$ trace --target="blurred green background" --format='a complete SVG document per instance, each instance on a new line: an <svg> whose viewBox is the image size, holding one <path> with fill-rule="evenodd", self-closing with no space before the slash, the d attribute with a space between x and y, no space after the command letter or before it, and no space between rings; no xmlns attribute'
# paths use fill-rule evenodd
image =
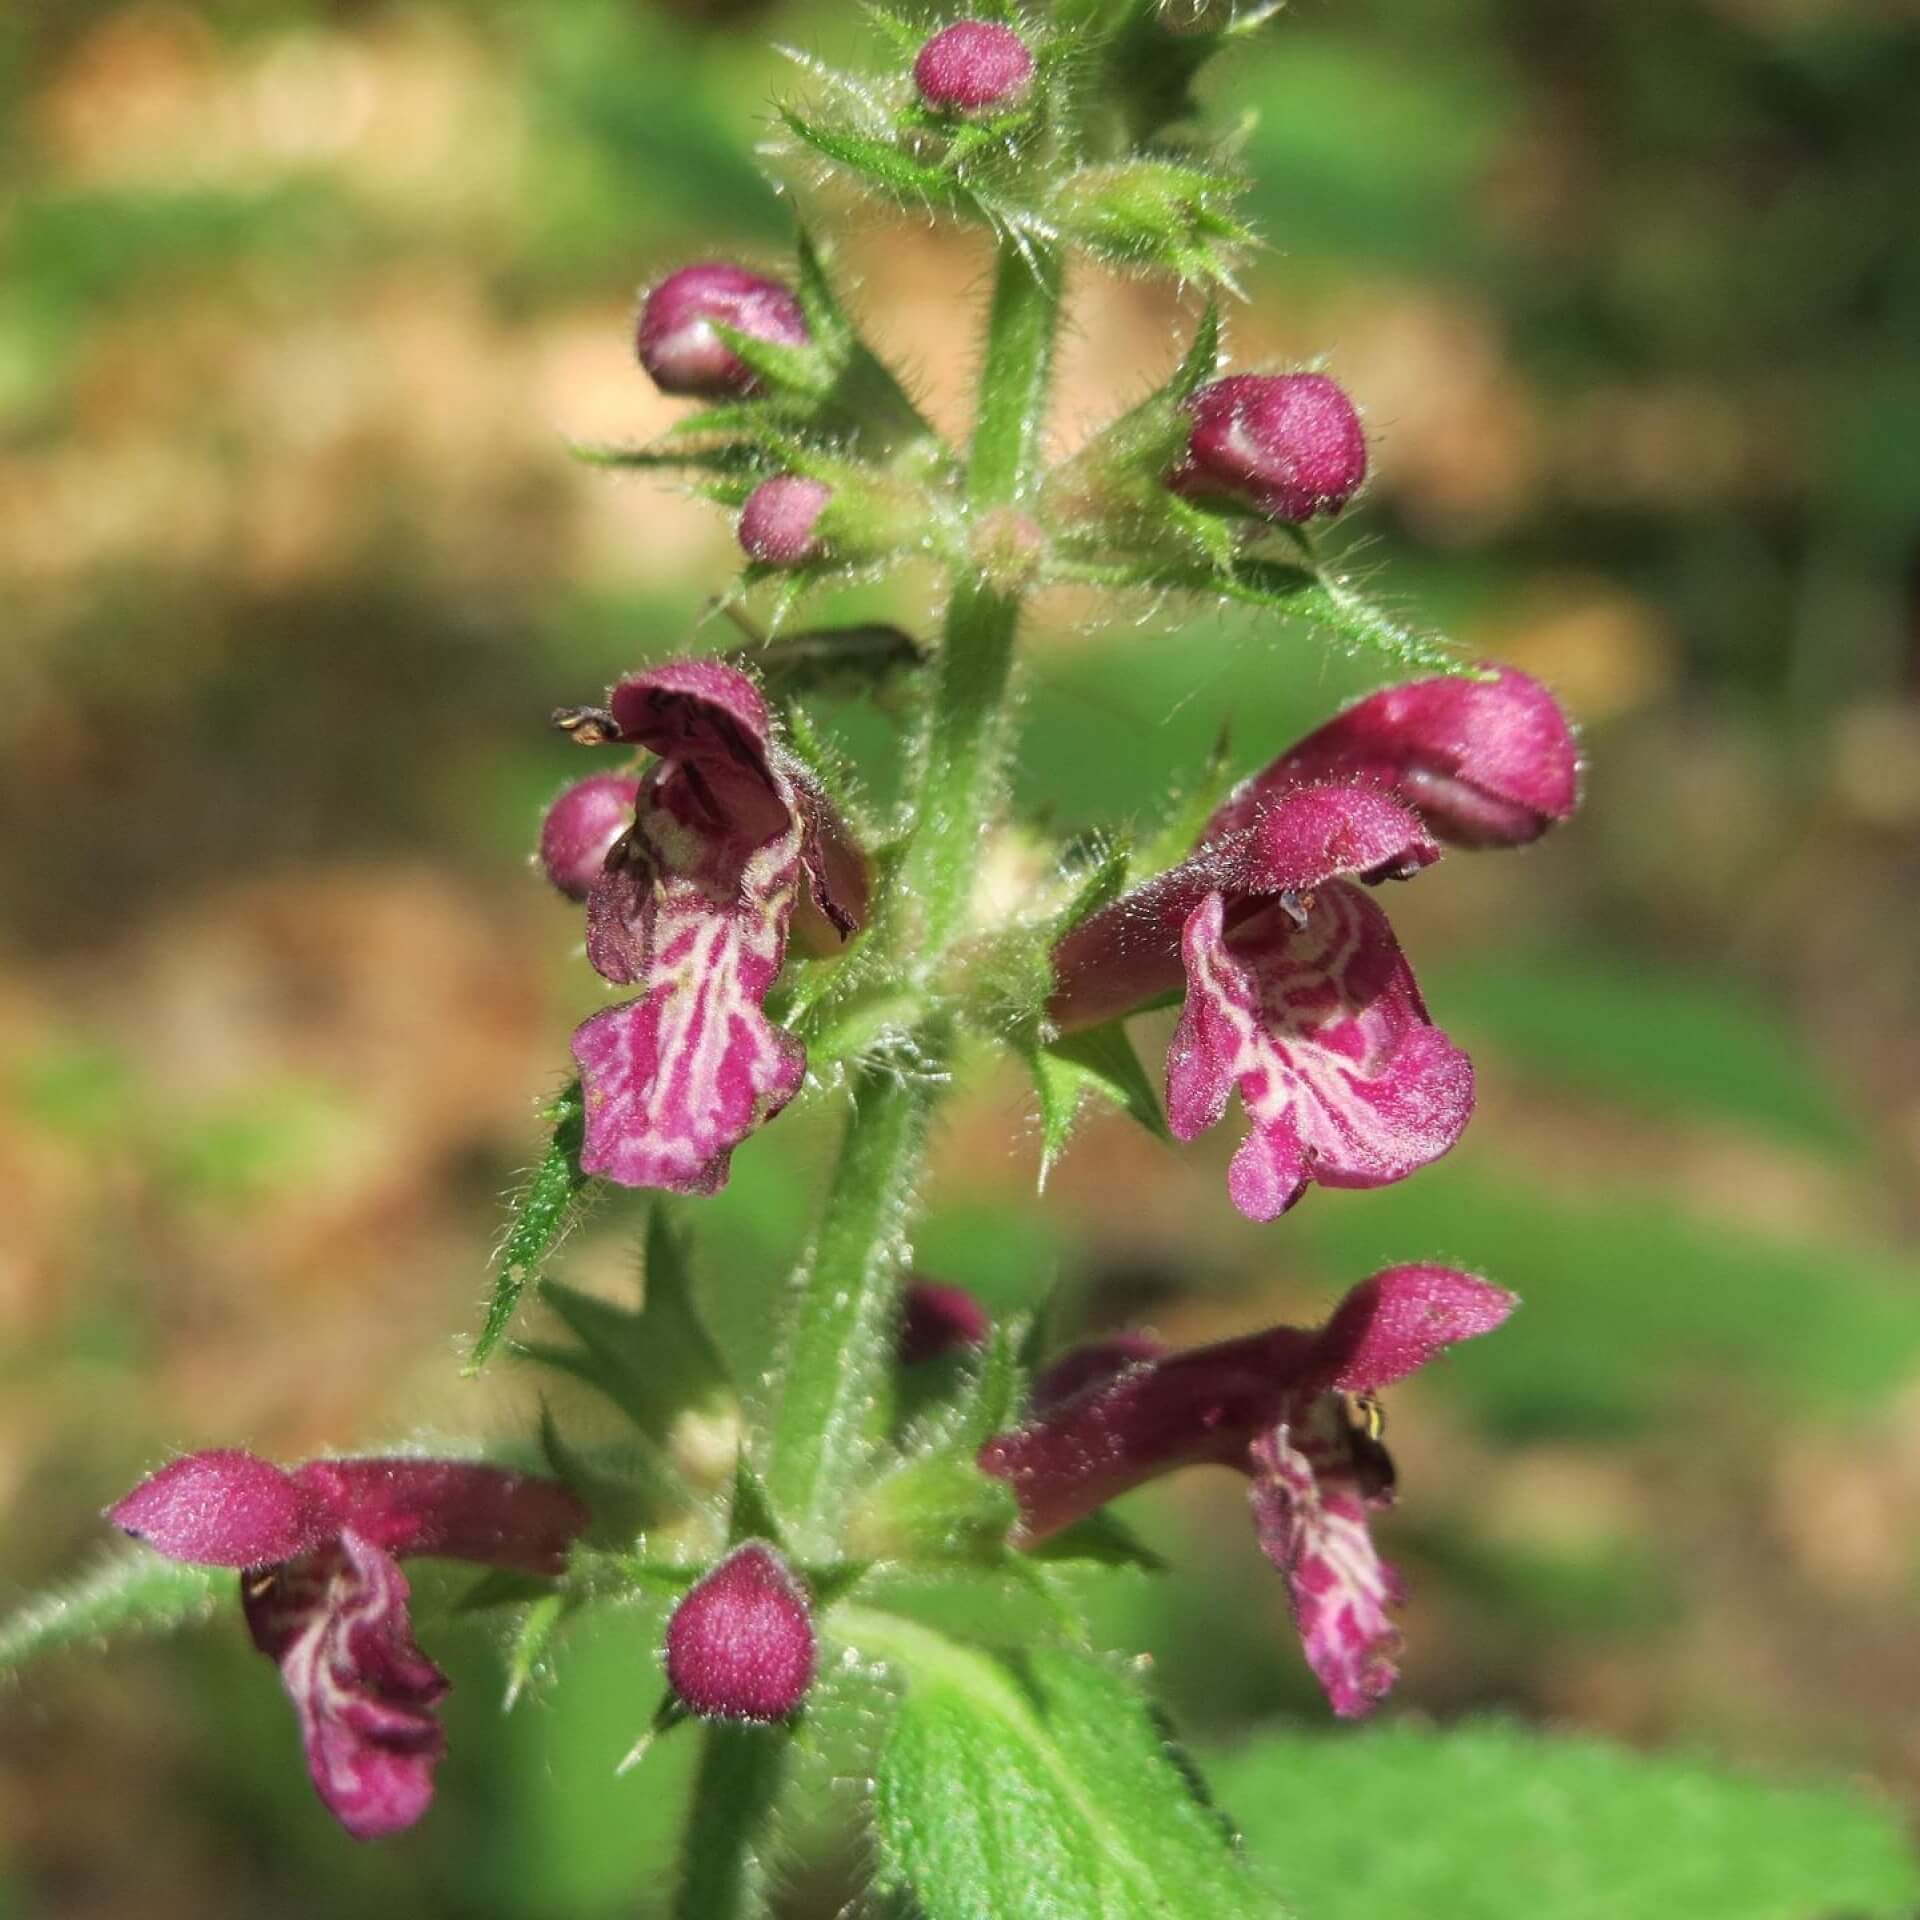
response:
<svg viewBox="0 0 1920 1920"><path fill-rule="evenodd" d="M1062 1278L1072 1327L1144 1322L1181 1341L1313 1313L1384 1260L1457 1258L1520 1290L1524 1314L1394 1400L1405 1501L1386 1533L1413 1591L1396 1734L1482 1712L1710 1758L1768 1780L1849 1779L1907 1808L1920 1781L1920 1207L1920 12L1897 0L1327 0L1282 21L1221 79L1270 240L1232 330L1241 359L1320 356L1367 406L1379 477L1338 538L1392 604L1548 678L1583 722L1592 767L1583 817L1528 855L1454 862L1394 905L1435 1013L1480 1059L1483 1111L1449 1161L1381 1195L1318 1194L1270 1230L1232 1216L1220 1182L1232 1131L1177 1156L1117 1123L1091 1123L1042 1202L1030 1099L1014 1079L978 1073L945 1128L921 1264L1013 1311ZM242 0L202 5L29 0L0 14L0 1566L10 1597L87 1562L102 1506L173 1448L243 1443L270 1454L526 1423L536 1387L510 1366L463 1386L454 1359L572 1020L598 1001L575 921L523 867L543 799L578 765L543 720L626 666L685 646L732 553L720 516L660 489L572 465L563 439L645 437L674 417L630 361L633 290L662 266L720 251L777 263L791 218L751 162L788 69L771 40L859 63L855 8L620 0ZM459 1682L440 1805L417 1833L370 1852L341 1841L307 1793L283 1701L238 1629L50 1665L0 1695L0 1915L307 1915L396 1900L421 1916L615 1915L660 1897L686 1754L611 1777L656 1697L651 1622L625 1616L587 1631L505 1723L484 1629L429 1628ZM1064 599L1039 609L1017 779L1051 827L1154 818L1230 717L1235 761L1252 766L1381 671L1259 620ZM1166 1699L1308 1915L1351 1911L1355 1841L1293 1847L1329 1739L1232 1481L1198 1474L1130 1513L1182 1571L1113 1603L1111 1642L1151 1650ZM984 258L967 238L861 210L842 248L859 312L958 433ZM816 1099L752 1144L700 1222L703 1285L748 1367L837 1114ZM1062 446L1164 373L1183 317L1168 288L1085 274L1055 420ZM569 1278L620 1285L642 1215L608 1203L567 1253ZM858 1862L795 1844L790 1911L839 1912ZM828 713L885 794L890 736L868 718ZM844 602L926 625L925 584ZM1357 1910L1467 1912L1403 1882ZM858 1796L822 1755L822 1834Z"/></svg>

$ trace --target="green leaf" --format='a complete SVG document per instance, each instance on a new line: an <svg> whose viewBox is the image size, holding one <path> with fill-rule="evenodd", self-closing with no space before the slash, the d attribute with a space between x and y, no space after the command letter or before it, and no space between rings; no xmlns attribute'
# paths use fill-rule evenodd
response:
<svg viewBox="0 0 1920 1920"><path fill-rule="evenodd" d="M864 1492L848 1522L853 1551L870 1558L957 1558L989 1563L1005 1558L1005 1541L1017 1517L1017 1505L1006 1483L981 1472L974 1461L983 1442L1012 1424L1023 1390L1024 1372L1019 1358L1028 1330L1025 1316L995 1324L983 1349L969 1358L959 1385L948 1399L920 1415L903 1441L907 1459Z"/></svg>
<svg viewBox="0 0 1920 1920"><path fill-rule="evenodd" d="M464 1615L491 1611L500 1607L533 1603L551 1595L554 1590L552 1579L505 1568L496 1568L483 1573L459 1598L453 1609L456 1614Z"/></svg>
<svg viewBox="0 0 1920 1920"><path fill-rule="evenodd" d="M838 298L825 268L824 260L810 233L803 226L797 233L798 270L794 290L814 341L836 362L843 359L856 343L856 333Z"/></svg>
<svg viewBox="0 0 1920 1920"><path fill-rule="evenodd" d="M793 346L765 339L714 320L713 331L724 345L747 365L776 399L786 395L815 402L829 390L834 376L830 362L817 345Z"/></svg>
<svg viewBox="0 0 1920 1920"><path fill-rule="evenodd" d="M468 1378L478 1373L507 1330L526 1285L537 1276L573 1221L578 1197L589 1181L578 1163L584 1139L584 1096L577 1080L564 1091L548 1113L554 1128L544 1157L515 1204L509 1231L501 1248L493 1297L483 1327L463 1371Z"/></svg>
<svg viewBox="0 0 1920 1920"><path fill-rule="evenodd" d="M1095 564L1079 571L1081 577L1118 586L1147 586L1192 592L1277 611L1309 623L1348 644L1370 646L1404 668L1461 672L1463 663L1443 640L1402 626L1348 585L1304 564L1260 558L1236 558L1227 570L1153 560L1107 568Z"/></svg>
<svg viewBox="0 0 1920 1920"><path fill-rule="evenodd" d="M230 1570L179 1565L144 1547L106 1560L70 1584L33 1599L0 1624L0 1673L12 1670L42 1654L81 1643L96 1643L117 1632L167 1632L207 1618L222 1597L237 1598L237 1578Z"/></svg>
<svg viewBox="0 0 1920 1920"><path fill-rule="evenodd" d="M502 1709L510 1711L540 1668L558 1630L580 1603L573 1595L550 1592L530 1602L506 1651L507 1678Z"/></svg>
<svg viewBox="0 0 1920 1920"><path fill-rule="evenodd" d="M1254 232L1231 211L1245 184L1232 175L1165 157L1149 156L1087 167L1058 183L1045 209L1067 235L1123 266L1158 265L1200 284L1218 283L1231 288L1233 254L1254 243Z"/></svg>
<svg viewBox="0 0 1920 1920"><path fill-rule="evenodd" d="M1040 1104L1042 1127L1042 1160L1039 1179L1043 1188L1071 1133L1084 1096L1091 1091L1126 1112L1157 1139L1172 1141L1157 1093L1138 1056L1123 1021L1116 1020L1034 1047L1028 1055Z"/></svg>
<svg viewBox="0 0 1920 1920"><path fill-rule="evenodd" d="M719 1419L729 1418L736 1402L725 1366L698 1313L692 1297L686 1241L673 1225L667 1203L659 1202L650 1214L645 1248L643 1302L637 1310L624 1308L551 1280L543 1284L540 1296L578 1343L570 1346L539 1342L521 1343L521 1356L572 1374L613 1400L649 1440L666 1447L683 1416L691 1412Z"/></svg>
<svg viewBox="0 0 1920 1920"><path fill-rule="evenodd" d="M955 198L957 183L944 170L915 160L888 139L810 121L783 105L778 110L789 131L825 157L903 198L921 197L944 204Z"/></svg>
<svg viewBox="0 0 1920 1920"><path fill-rule="evenodd" d="M753 448L736 444L704 447L662 445L631 447L568 441L568 453L583 464L606 470L645 470L706 472L727 476L741 476L759 473L766 465Z"/></svg>
<svg viewBox="0 0 1920 1920"><path fill-rule="evenodd" d="M1274 1920L1278 1910L1245 1869L1222 1818L1196 1791L1192 1769L1130 1681L1102 1660L1055 1649L999 1658L897 1618L848 1608L837 1624L863 1652L880 1654L905 1672L905 1694L877 1772L875 1806L883 1885L910 1890L930 1920L1252 1920Z"/></svg>
<svg viewBox="0 0 1920 1920"><path fill-rule="evenodd" d="M1404 1723L1354 1733L1274 1735L1221 1761L1215 1770L1225 1792L1247 1812L1247 1840L1312 1920L1384 1920L1384 1916L1437 1915L1453 1920L1710 1920L1888 1920L1915 1912L1920 1874L1895 1810L1839 1786L1784 1786L1733 1777L1691 1758L1637 1755L1590 1739L1547 1737L1494 1721L1442 1732Z"/></svg>
<svg viewBox="0 0 1920 1920"><path fill-rule="evenodd" d="M1861 1153L1865 1135L1785 1010L1722 975L1665 968L1621 947L1608 952L1585 940L1575 945L1476 954L1471 962L1422 972L1431 1005L1445 1008L1449 1030L1496 1047L1512 1067L1547 1084L1578 1087L1670 1123L1679 1117L1734 1125L1788 1144L1838 1156Z"/></svg>
<svg viewBox="0 0 1920 1920"><path fill-rule="evenodd" d="M758 1538L776 1546L784 1546L783 1534L763 1483L743 1457L736 1465L733 1497L729 1518L728 1538L730 1545L737 1545Z"/></svg>

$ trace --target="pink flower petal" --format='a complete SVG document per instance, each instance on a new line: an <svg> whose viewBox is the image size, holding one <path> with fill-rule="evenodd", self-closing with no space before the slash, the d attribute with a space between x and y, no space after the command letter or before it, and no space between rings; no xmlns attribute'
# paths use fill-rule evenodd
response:
<svg viewBox="0 0 1920 1920"><path fill-rule="evenodd" d="M1295 1203L1309 1183L1367 1188L1397 1181L1440 1156L1457 1140L1473 1110L1471 1063L1429 1020L1417 986L1384 915L1361 890L1337 881L1320 890L1303 927L1276 906L1226 934L1224 901L1217 892L1203 899L1188 919L1182 943L1189 993L1168 1056L1167 1109L1174 1135L1189 1141L1223 1117L1229 1091L1236 1086L1253 1125L1229 1169L1229 1191L1236 1207L1251 1220L1272 1220Z"/></svg>
<svg viewBox="0 0 1920 1920"><path fill-rule="evenodd" d="M414 1642L407 1612L408 1584L395 1560L348 1528L338 1540L255 1579L243 1580L243 1604L255 1644L277 1664L299 1721L309 1773L320 1798L352 1837L368 1840L412 1826L431 1802L434 1769L445 1750L445 1736L432 1710L449 1685Z"/></svg>
<svg viewBox="0 0 1920 1920"><path fill-rule="evenodd" d="M1036 1388L1035 1417L1025 1427L990 1439L976 1457L983 1471L1008 1481L1020 1503L1020 1542L1031 1544L1079 1520L1111 1500L1172 1470L1201 1463L1243 1467L1251 1440L1282 1417L1314 1357L1318 1336L1284 1325L1235 1340L1155 1358L1125 1336L1064 1357Z"/></svg>
<svg viewBox="0 0 1920 1920"><path fill-rule="evenodd" d="M1308 1661L1337 1715L1349 1718L1368 1714L1395 1684L1401 1636L1387 1614L1404 1597L1397 1576L1374 1550L1364 1501L1350 1475L1339 1472L1336 1440L1324 1430L1331 1406L1323 1397L1298 1427L1280 1425L1253 1443L1251 1503L1261 1550L1286 1579L1292 1613Z"/></svg>
<svg viewBox="0 0 1920 1920"><path fill-rule="evenodd" d="M317 1460L295 1470L293 1480L325 1501L359 1537L395 1556L437 1556L538 1574L557 1574L564 1569L569 1546L588 1524L587 1510L562 1482L478 1463L406 1457Z"/></svg>
<svg viewBox="0 0 1920 1920"><path fill-rule="evenodd" d="M1379 1272L1350 1291L1319 1335L1315 1371L1328 1387L1351 1392L1375 1392L1407 1377L1453 1343L1490 1332L1502 1324L1518 1304L1517 1296L1471 1275L1440 1266L1404 1265Z"/></svg>
<svg viewBox="0 0 1920 1920"><path fill-rule="evenodd" d="M180 1458L147 1479L109 1510L107 1518L116 1526L170 1558L187 1563L240 1568L263 1567L308 1551L334 1531L335 1514L324 1492L306 1487L275 1465L241 1450L211 1450Z"/></svg>
<svg viewBox="0 0 1920 1920"><path fill-rule="evenodd" d="M1516 669L1501 668L1491 682L1444 675L1382 689L1347 708L1235 791L1209 824L1208 837L1242 828L1277 793L1311 782L1357 781L1383 788L1420 811L1435 835L1454 844L1477 848L1511 846L1531 841L1571 815L1578 802L1579 751L1566 715L1547 688Z"/></svg>
<svg viewBox="0 0 1920 1920"><path fill-rule="evenodd" d="M674 661L628 677L614 688L609 703L623 743L638 744L665 759L697 762L723 770L730 762L744 769L765 768L771 749L771 722L760 691L749 675L716 659Z"/></svg>
<svg viewBox="0 0 1920 1920"><path fill-rule="evenodd" d="M991 1317L975 1297L962 1287L915 1279L905 1288L896 1354L901 1366L912 1367L985 1346L991 1334Z"/></svg>
<svg viewBox="0 0 1920 1920"><path fill-rule="evenodd" d="M1122 1332L1072 1348L1055 1359L1034 1378L1029 1397L1035 1414L1045 1414L1134 1367L1165 1357L1165 1350L1159 1341L1140 1333Z"/></svg>
<svg viewBox="0 0 1920 1920"><path fill-rule="evenodd" d="M778 1551L763 1541L750 1540L733 1550L685 1593L668 1623L663 1656L669 1681L681 1702L699 1717L768 1724L788 1717L802 1707L815 1677L818 1652L809 1592Z"/></svg>

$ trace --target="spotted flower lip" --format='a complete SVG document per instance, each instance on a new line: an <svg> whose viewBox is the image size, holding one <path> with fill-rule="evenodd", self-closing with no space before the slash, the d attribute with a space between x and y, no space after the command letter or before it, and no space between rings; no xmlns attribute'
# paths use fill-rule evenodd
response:
<svg viewBox="0 0 1920 1920"><path fill-rule="evenodd" d="M1471 1275L1435 1265L1386 1268L1355 1287L1317 1331L1282 1326L1207 1347L1169 1354L1137 1336L1117 1336L1067 1353L1041 1376L1028 1424L985 1443L978 1464L1011 1486L1021 1511L1015 1544L1036 1545L1123 1494L1180 1467L1213 1463L1247 1473L1258 1543L1287 1581L1290 1605L1308 1660L1336 1712L1346 1718L1368 1712L1394 1683L1399 1635L1388 1614L1400 1599L1399 1580L1373 1549L1367 1515L1392 1501L1393 1474L1364 1399L1406 1378L1452 1344L1497 1329L1518 1303L1513 1295Z"/></svg>
<svg viewBox="0 0 1920 1920"><path fill-rule="evenodd" d="M1433 1025L1386 917L1354 880L1376 883L1417 873L1441 854L1418 814L1388 794L1363 786L1313 784L1268 793L1225 830L1206 838L1187 861L1116 901L1070 933L1056 949L1050 1016L1064 1030L1096 1024L1185 985L1185 1005L1167 1058L1167 1119L1176 1138L1189 1141L1219 1122L1236 1088L1253 1125L1229 1172L1229 1196L1248 1219L1271 1220L1295 1204L1310 1184L1364 1188L1397 1180L1447 1151L1465 1127L1474 1102L1471 1064Z"/></svg>
<svg viewBox="0 0 1920 1920"><path fill-rule="evenodd" d="M148 1478L108 1511L111 1522L173 1560L241 1569L242 1605L255 1646L275 1662L299 1720L309 1773L320 1799L351 1836L368 1840L412 1826L426 1810L446 1739L433 1710L449 1683L413 1641L401 1556L431 1555L536 1574L557 1574L588 1514L562 1484L480 1464L403 1457L317 1460L288 1471L240 1450L214 1450L182 1457Z"/></svg>
<svg viewBox="0 0 1920 1920"><path fill-rule="evenodd" d="M639 745L659 756L639 781L632 823L610 853L587 901L587 957L604 979L641 988L640 997L591 1016L572 1037L586 1095L582 1170L630 1186L709 1194L725 1184L733 1148L792 1099L805 1077L805 1049L762 1012L794 933L815 947L838 945L855 930L867 904L864 864L835 811L801 768L776 747L766 706L749 676L718 661L682 661L634 675L615 687L607 713L595 715L590 737Z"/></svg>

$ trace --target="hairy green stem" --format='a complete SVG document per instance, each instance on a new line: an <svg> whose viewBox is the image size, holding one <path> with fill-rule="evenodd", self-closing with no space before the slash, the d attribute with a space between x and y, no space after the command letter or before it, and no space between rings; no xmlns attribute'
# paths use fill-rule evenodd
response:
<svg viewBox="0 0 1920 1920"><path fill-rule="evenodd" d="M1012 501L1031 480L1045 415L1064 276L1059 255L1036 246L1003 241L998 256L975 431L968 471L968 497L976 507Z"/></svg>
<svg viewBox="0 0 1920 1920"><path fill-rule="evenodd" d="M499 1255L494 1292L486 1318L463 1372L469 1379L478 1373L506 1332L527 1283L536 1278L566 1232L587 1182L579 1163L584 1137L585 1105L580 1081L571 1082L549 1110L554 1127L544 1157L515 1203L513 1216Z"/></svg>
<svg viewBox="0 0 1920 1920"><path fill-rule="evenodd" d="M853 1112L813 1246L799 1272L767 1465L768 1494L802 1551L828 1553L855 1476L889 1429L899 1290L907 1259L907 1213L921 1165L928 1111L951 1044L945 1021L937 1016L919 1031L909 1073L869 1068L855 1082ZM962 925L982 835L999 801L1000 757L1019 598L970 577L956 587L926 726L913 843L901 871L885 937L912 942L916 969L929 971ZM991 314L967 488L976 509L1014 503L1033 476L1057 331L1062 279L1058 257L1002 244Z"/></svg>
<svg viewBox="0 0 1920 1920"><path fill-rule="evenodd" d="M783 1729L714 1722L705 1729L703 1750L696 1775L672 1920L755 1920L769 1911L766 1835L786 1769L790 1738Z"/></svg>
<svg viewBox="0 0 1920 1920"><path fill-rule="evenodd" d="M954 588L923 738L915 833L900 882L919 935L918 962L930 971L963 923L983 834L997 803L1007 724L1007 684L1019 614L1019 597L969 576ZM1056 254L1001 243L967 483L969 504L977 513L1017 502L1033 478L1044 422L1062 288L1062 267Z"/></svg>
<svg viewBox="0 0 1920 1920"><path fill-rule="evenodd" d="M891 1419L893 1363L899 1291L906 1259L905 1221L921 1165L928 1114L940 1059L918 1060L911 1078L886 1069L865 1071L854 1081L853 1109L813 1244L796 1277L781 1393L774 1415L767 1467L767 1492L799 1552L827 1558L852 1479L886 1434Z"/></svg>

